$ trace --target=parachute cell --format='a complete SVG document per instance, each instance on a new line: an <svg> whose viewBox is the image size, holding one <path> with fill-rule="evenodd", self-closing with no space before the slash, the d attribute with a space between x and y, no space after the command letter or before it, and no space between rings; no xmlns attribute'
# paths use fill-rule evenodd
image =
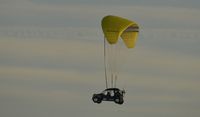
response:
<svg viewBox="0 0 200 117"><path fill-rule="evenodd" d="M111 15L104 17L102 20L102 26L103 32L105 37L109 43L110 44L116 44L118 42L118 38L121 37L123 40L127 48L134 48L135 46L136 40L138 35L139 29L138 25L134 22L117 16L112 16Z"/></svg>

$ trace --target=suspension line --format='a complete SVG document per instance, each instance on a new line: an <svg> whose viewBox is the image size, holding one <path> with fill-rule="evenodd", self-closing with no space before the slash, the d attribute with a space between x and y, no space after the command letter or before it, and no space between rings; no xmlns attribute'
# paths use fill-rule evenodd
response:
<svg viewBox="0 0 200 117"><path fill-rule="evenodd" d="M106 59L106 38L104 36L104 65L105 75L106 89L108 88L107 74L107 70Z"/></svg>

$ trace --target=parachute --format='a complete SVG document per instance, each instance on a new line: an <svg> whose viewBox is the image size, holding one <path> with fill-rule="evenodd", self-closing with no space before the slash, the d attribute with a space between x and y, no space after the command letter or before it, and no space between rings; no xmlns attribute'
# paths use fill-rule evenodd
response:
<svg viewBox="0 0 200 117"><path fill-rule="evenodd" d="M129 48L134 48L135 46L136 40L138 36L139 29L138 25L134 22L120 17L114 16L107 16L102 19L102 26L103 32L105 36L105 37L109 43L110 44L116 44L118 40L119 36L120 38L120 35L124 42L128 49Z"/></svg>
<svg viewBox="0 0 200 117"><path fill-rule="evenodd" d="M118 76L118 72L116 68L117 59L116 55L117 56L118 47L117 46L120 40L118 39L122 39L127 49L133 48L135 47L138 36L139 31L139 27L138 24L133 21L131 21L127 19L116 16L108 15L103 18L101 23L103 32L104 34L104 60L105 72L106 88L109 88L108 83L110 80L110 87L112 88L116 87L116 81ZM110 69L110 71L108 74L108 70Z"/></svg>

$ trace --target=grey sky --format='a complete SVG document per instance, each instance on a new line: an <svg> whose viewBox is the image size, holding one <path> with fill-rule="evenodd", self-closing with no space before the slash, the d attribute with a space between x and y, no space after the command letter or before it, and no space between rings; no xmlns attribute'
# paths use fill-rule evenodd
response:
<svg viewBox="0 0 200 117"><path fill-rule="evenodd" d="M200 48L200 7L200 1L198 0L132 0L27 0L0 0L0 116L5 117L76 117L80 116L84 117L93 116L98 117L107 116L114 117L121 116L128 117L132 116L139 117L200 117L200 95L199 91L200 87L200 56L199 52ZM103 17L110 14L125 17L133 20L139 23L140 27L140 34L136 46L133 50L125 51L123 54L127 56L126 60L121 63L118 86L127 90L125 98L125 104L121 106L112 103L106 102L99 105L93 103L91 99L92 94L101 91L105 87L103 64L103 36L100 22Z"/></svg>

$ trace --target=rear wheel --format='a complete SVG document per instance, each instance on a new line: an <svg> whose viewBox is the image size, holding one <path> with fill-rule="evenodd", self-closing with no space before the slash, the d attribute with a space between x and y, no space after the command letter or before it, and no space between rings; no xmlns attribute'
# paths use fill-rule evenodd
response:
<svg viewBox="0 0 200 117"><path fill-rule="evenodd" d="M98 103L98 104L102 102L100 101L102 101L99 97L95 96L92 98L93 102Z"/></svg>

